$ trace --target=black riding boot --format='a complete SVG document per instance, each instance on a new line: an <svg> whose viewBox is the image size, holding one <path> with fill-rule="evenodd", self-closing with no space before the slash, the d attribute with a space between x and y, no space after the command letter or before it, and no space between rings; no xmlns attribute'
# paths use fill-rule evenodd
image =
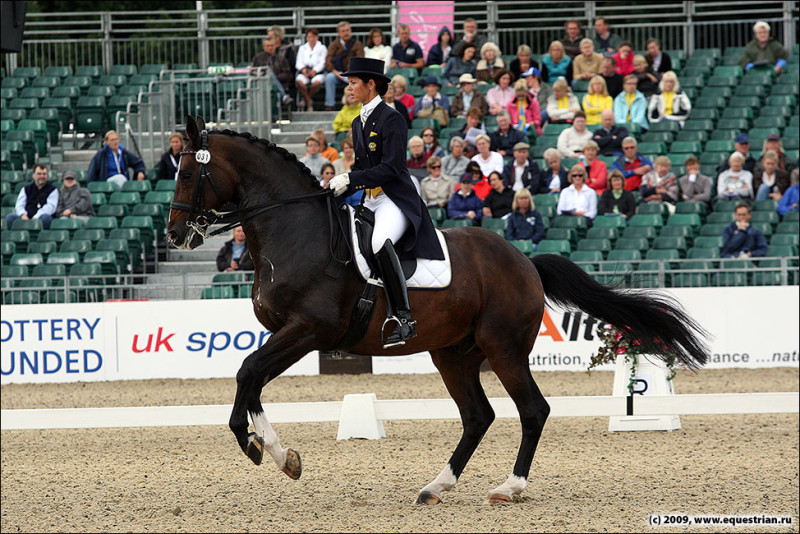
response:
<svg viewBox="0 0 800 534"><path fill-rule="evenodd" d="M382 340L385 348L404 344L406 340L416 336L415 323L412 319L409 306L406 283L399 259L390 240L387 239L382 248L375 254L387 297L387 317L382 329ZM387 338L385 334L386 325L394 322L397 326Z"/></svg>

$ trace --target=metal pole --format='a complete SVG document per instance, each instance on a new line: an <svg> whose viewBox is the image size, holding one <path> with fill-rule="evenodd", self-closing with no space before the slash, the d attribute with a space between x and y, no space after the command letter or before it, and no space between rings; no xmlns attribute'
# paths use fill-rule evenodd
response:
<svg viewBox="0 0 800 534"><path fill-rule="evenodd" d="M198 61L200 69L207 69L209 62L209 44L206 33L207 27L207 15L203 10L203 4L202 0L198 0L196 3L198 34Z"/></svg>
<svg viewBox="0 0 800 534"><path fill-rule="evenodd" d="M101 25L103 32L103 59L102 57L103 65L103 69L104 73L108 74L112 65L114 64L113 53L111 39L112 23L111 12L103 12L101 15Z"/></svg>
<svg viewBox="0 0 800 534"><path fill-rule="evenodd" d="M694 29L693 18L695 7L695 1L685 1L686 11L686 22L684 40L685 47L687 54L687 58L690 57L694 50L695 46L695 33Z"/></svg>
<svg viewBox="0 0 800 534"><path fill-rule="evenodd" d="M399 8L396 1L393 0L391 4L390 13L391 36L389 43L394 44L398 40L397 33L397 25L399 22Z"/></svg>
<svg viewBox="0 0 800 534"><path fill-rule="evenodd" d="M487 34L490 41L496 43L498 42L497 28L498 16L498 6L496 0L491 0L487 2Z"/></svg>
<svg viewBox="0 0 800 534"><path fill-rule="evenodd" d="M783 47L790 53L792 52L794 43L796 42L796 27L792 20L792 7L795 2L789 1L783 1L783 25L784 29L783 36Z"/></svg>

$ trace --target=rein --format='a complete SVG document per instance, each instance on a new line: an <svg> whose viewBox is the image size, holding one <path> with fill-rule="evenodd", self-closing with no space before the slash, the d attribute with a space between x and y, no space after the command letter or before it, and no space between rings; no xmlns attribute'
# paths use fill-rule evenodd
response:
<svg viewBox="0 0 800 534"><path fill-rule="evenodd" d="M352 248L345 237L345 242L349 251L348 257L343 260L336 257L335 251L341 236L346 235L340 219L336 215L332 189L323 189L304 195L224 212L203 208L204 203L204 181L208 179L219 201L223 200L220 191L206 165L212 157L208 149L208 133L205 129L200 132L201 149L196 151L192 150L182 150L179 156L194 155L196 160L200 165L200 174L193 191L191 203L173 200L170 204L170 209L190 212L190 216L197 213L196 221L187 221L188 226L205 239L215 236L230 230L255 217L275 208L324 196L326 201L329 223L331 229L330 248L331 257L337 262L345 265L349 264L352 256ZM219 222L225 225L210 232L206 232L206 228ZM334 232L337 221L340 232Z"/></svg>

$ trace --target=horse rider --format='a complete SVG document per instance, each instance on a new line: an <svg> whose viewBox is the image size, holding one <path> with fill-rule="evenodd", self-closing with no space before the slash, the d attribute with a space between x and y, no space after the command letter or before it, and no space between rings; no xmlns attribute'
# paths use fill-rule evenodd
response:
<svg viewBox="0 0 800 534"><path fill-rule="evenodd" d="M347 89L362 106L359 116L353 120L352 126L355 160L350 172L334 176L328 185L337 197L347 192L346 196L364 189L363 205L375 213L375 221L371 247L377 261L387 298L387 318L384 324L396 323L395 329L384 341L384 348L401 345L407 340L416 336L416 323L411 316L405 279L399 259L424 258L443 261L444 255L428 211L411 179L406 163L407 123L399 112L385 104L381 98L387 91L390 80L384 73L383 60L361 57L352 57L346 75L349 81Z"/></svg>

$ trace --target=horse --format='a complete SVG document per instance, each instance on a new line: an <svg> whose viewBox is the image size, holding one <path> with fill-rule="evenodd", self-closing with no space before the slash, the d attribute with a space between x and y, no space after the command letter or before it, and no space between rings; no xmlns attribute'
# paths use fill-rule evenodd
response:
<svg viewBox="0 0 800 534"><path fill-rule="evenodd" d="M577 309L625 331L645 352L664 359L675 358L693 370L706 362L705 330L672 297L655 292L637 291L599 284L568 258L547 254L527 257L500 235L479 227L442 229L452 264L452 283L442 290L408 291L412 311L417 321L417 336L400 346L384 349L381 340L382 316L373 316L364 335L347 352L362 355L400 355L428 351L450 395L458 407L463 427L461 438L443 470L417 493L417 504L440 504L443 493L452 489L495 417L479 379L481 364L486 360L519 410L522 438L509 478L488 493L488 503L513 503L525 488L531 465L550 407L530 373L528 358L539 332L546 301L570 309ZM229 425L242 451L258 466L267 452L282 471L295 480L303 469L299 453L282 445L266 417L260 400L261 389L312 350L338 352L350 327L352 310L364 285L349 258L338 258L333 242L344 231L335 223L333 197L291 153L268 141L229 130L208 132L203 118L188 118L186 132L190 141L181 158L166 238L170 246L191 250L202 244L212 223L242 224L255 268L251 302L258 321L273 333L266 343L245 358L236 376L237 387ZM325 268L340 261L340 272L335 277ZM379 290L375 306L382 310L386 300ZM219 213L226 204L237 209ZM255 431L249 432L248 413Z"/></svg>

